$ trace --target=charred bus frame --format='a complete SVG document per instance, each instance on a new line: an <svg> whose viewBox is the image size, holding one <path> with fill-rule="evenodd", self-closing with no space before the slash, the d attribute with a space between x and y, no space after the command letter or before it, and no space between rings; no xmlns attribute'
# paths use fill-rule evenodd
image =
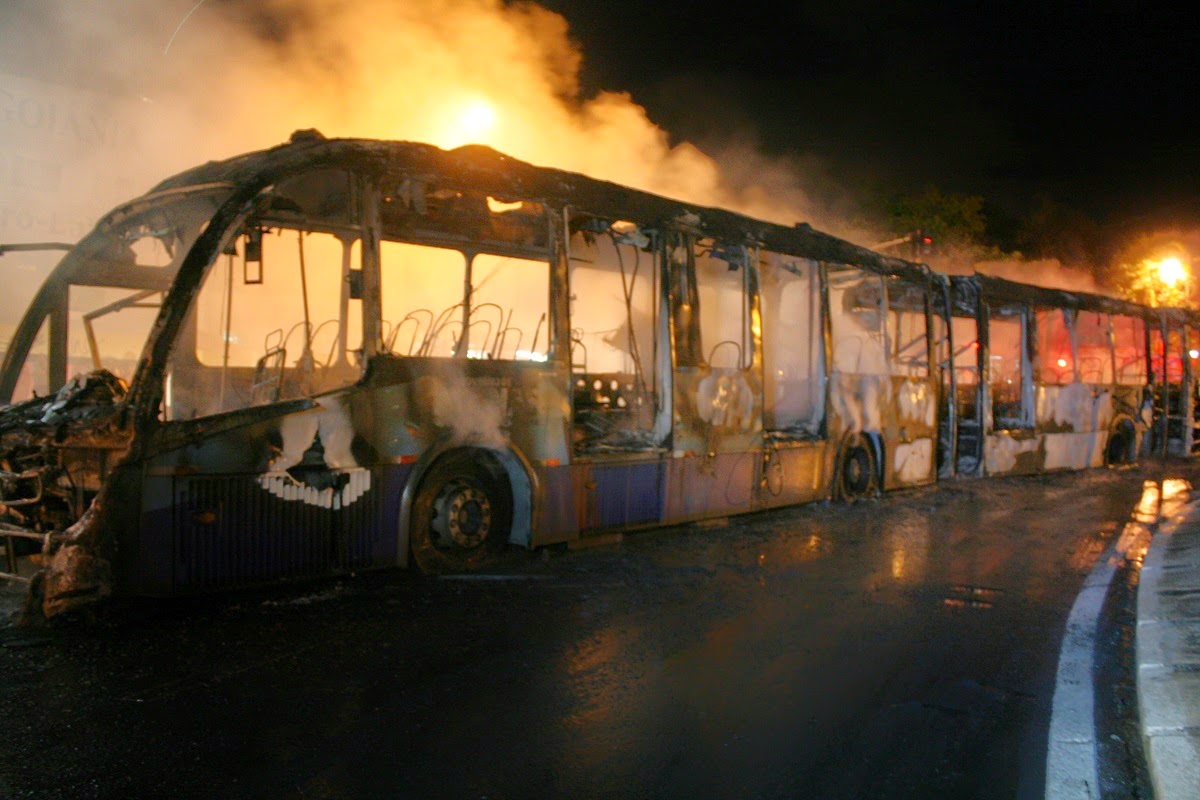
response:
<svg viewBox="0 0 1200 800"><path fill-rule="evenodd" d="M1173 364L1179 372L1174 385L1165 385L1149 354L1160 352L1164 333L1173 325L1182 328L1181 312L1153 309L1104 296L1036 287L981 275L949 277L945 305L949 305L949 349L941 358L947 368L944 380L941 475L995 475L1081 468L1133 462L1139 454L1166 453L1161 398L1174 397L1177 409L1185 372L1191 376L1194 368L1177 353ZM1176 431L1171 452L1181 452L1183 431Z"/></svg>
<svg viewBox="0 0 1200 800"><path fill-rule="evenodd" d="M506 545L538 547L620 529L718 517L831 497L850 500L951 475L1078 467L1105 461L1047 456L1078 449L1054 436L1084 434L1103 453L1132 425L1131 439L1109 461L1130 459L1148 440L1144 388L1103 390L1114 425L1080 431L1041 407L1054 392L1032 380L1036 308L1058 308L1070 327L1081 311L1155 321L1156 312L1102 298L1041 290L977 277L950 279L799 225L789 228L524 163L476 145L448 152L422 144L327 139L307 131L281 147L191 169L110 214L61 261L20 323L0 370L0 399L10 401L33 365L45 371L40 386L64 388L0 410L1 534L43 540L36 590L49 616L117 594L170 595L402 565L413 559L425 571L465 570L491 562ZM997 429L1003 403L993 390L989 334L1020 316L1023 430ZM94 322L119 314L142 314L146 345L120 377L102 353ZM93 370L66 382L73 317L83 321ZM957 368L964 353L975 358L976 394L964 405ZM980 320L974 352L954 343L964 320ZM97 285L109 291L78 310L72 299ZM34 364L39 336L49 357Z"/></svg>

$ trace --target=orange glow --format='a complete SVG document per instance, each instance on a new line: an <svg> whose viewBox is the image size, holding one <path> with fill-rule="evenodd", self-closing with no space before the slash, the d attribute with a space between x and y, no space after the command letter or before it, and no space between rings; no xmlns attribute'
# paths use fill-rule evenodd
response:
<svg viewBox="0 0 1200 800"><path fill-rule="evenodd" d="M1068 365L1066 359L1059 358L1056 363L1060 368L1064 368Z"/></svg>
<svg viewBox="0 0 1200 800"><path fill-rule="evenodd" d="M1159 279L1170 289L1187 279L1188 275L1187 271L1181 260L1177 257L1172 256L1164 259L1158 262L1156 267Z"/></svg>
<svg viewBox="0 0 1200 800"><path fill-rule="evenodd" d="M430 121L437 120L432 130L425 134L433 143L448 149L468 144L483 144L503 149L508 143L502 141L501 117L496 105L485 97L459 94L455 100L454 95L449 95L443 100L431 101L433 116Z"/></svg>
<svg viewBox="0 0 1200 800"><path fill-rule="evenodd" d="M465 134L478 137L487 133L496 125L496 113L494 107L489 103L483 100L476 100L469 103L462 111L459 118L460 126Z"/></svg>

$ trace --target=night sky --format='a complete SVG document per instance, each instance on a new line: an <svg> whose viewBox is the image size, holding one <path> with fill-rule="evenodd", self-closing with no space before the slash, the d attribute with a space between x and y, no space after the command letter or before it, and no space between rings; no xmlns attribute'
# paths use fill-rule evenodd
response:
<svg viewBox="0 0 1200 800"><path fill-rule="evenodd" d="M601 4L570 0L546 0L543 4L565 16L584 53L585 88L628 90L671 135L703 144L751 135L766 152L815 158L840 180L865 192L897 192L932 184L947 192L985 196L993 211L1020 216L1048 199L1107 224L1132 229L1172 225L1193 228L1200 206L1200 150L1196 140L1200 119L1200 12L1132 2L1109 8L1057 3L954 4L845 2L754 5L735 4L716 17L676 4L614 0Z"/></svg>

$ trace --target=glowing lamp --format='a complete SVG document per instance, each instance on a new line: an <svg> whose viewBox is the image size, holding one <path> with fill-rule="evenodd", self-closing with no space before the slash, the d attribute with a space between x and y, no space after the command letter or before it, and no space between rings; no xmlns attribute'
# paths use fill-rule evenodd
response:
<svg viewBox="0 0 1200 800"><path fill-rule="evenodd" d="M1067 367L1067 361L1063 358L1059 358L1056 363L1058 367L1063 368Z"/></svg>

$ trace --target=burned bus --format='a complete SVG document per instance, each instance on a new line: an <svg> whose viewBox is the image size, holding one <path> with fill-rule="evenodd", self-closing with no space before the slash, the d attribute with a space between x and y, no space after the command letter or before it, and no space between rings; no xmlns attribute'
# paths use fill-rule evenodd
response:
<svg viewBox="0 0 1200 800"><path fill-rule="evenodd" d="M1160 353L1165 313L1113 298L1036 287L977 274L949 277L945 303L949 321L942 359L944 364L941 439L941 475L1003 475L1131 463L1142 453L1163 450L1162 430L1154 422L1165 418L1156 411L1155 397L1162 398L1161 359L1149 360L1148 352ZM1182 376L1183 362L1177 357L1172 363ZM1172 391L1178 396L1181 378Z"/></svg>
<svg viewBox="0 0 1200 800"><path fill-rule="evenodd" d="M1148 310L976 278L952 279L801 226L780 226L518 161L479 145L444 151L426 144L327 139L310 130L280 147L190 169L110 213L62 259L32 303L6 350L0 382L0 535L8 540L11 572L14 541L35 542L31 593L49 616L114 595L169 596L413 564L428 573L470 570L495 562L506 548L534 548L632 528L720 517L827 498L852 500L953 475L1079 467L1131 458L1147 443ZM1072 352L1061 390L1048 384L1041 337ZM1110 354L1091 383L1093 348ZM1042 322L1042 309L1059 309L1062 323Z"/></svg>

